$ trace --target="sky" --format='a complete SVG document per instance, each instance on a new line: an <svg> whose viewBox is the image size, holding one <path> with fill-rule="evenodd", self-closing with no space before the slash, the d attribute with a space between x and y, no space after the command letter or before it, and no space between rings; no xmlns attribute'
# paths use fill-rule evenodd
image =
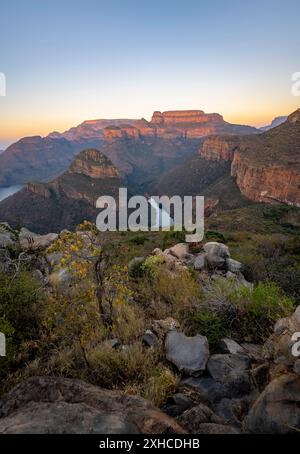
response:
<svg viewBox="0 0 300 454"><path fill-rule="evenodd" d="M248 2L240 0L81 0L0 0L0 71L6 75L6 97L0 97L0 149L24 136L45 135L54 130L63 131L88 119L105 118L150 118L153 110L198 109L222 114L227 121L260 126L267 124L276 116L288 114L300 106L300 98L291 95L292 74L300 71L300 0L253 0Z"/></svg>

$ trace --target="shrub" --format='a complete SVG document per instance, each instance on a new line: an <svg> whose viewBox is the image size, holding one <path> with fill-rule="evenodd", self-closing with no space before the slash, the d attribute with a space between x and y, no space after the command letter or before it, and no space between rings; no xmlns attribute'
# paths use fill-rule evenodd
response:
<svg viewBox="0 0 300 454"><path fill-rule="evenodd" d="M197 322L202 330L207 333L213 343L223 336L232 337L239 341L246 340L259 343L264 342L269 335L273 332L274 323L280 318L288 316L293 311L294 301L285 295L281 289L273 282L258 283L253 289L239 284L233 285L232 280L228 280L220 277L212 282L204 291L204 300L203 307L205 311L201 313L201 308L192 321L197 327Z"/></svg>

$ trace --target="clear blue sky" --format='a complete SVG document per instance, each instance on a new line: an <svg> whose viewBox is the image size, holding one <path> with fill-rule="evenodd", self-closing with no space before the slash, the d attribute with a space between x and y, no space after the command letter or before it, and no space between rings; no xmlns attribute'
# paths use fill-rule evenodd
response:
<svg viewBox="0 0 300 454"><path fill-rule="evenodd" d="M271 120L273 116L288 113L299 106L300 98L291 97L291 74L300 70L300 0L253 0L248 2L240 0L159 0L88 0L82 1L58 0L0 0L0 71L5 73L7 78L7 96L0 98L0 146L25 135L46 134L52 130L64 130L86 119L128 117L150 117L153 110L184 109L203 109L208 112L218 111L229 121L260 125Z"/></svg>

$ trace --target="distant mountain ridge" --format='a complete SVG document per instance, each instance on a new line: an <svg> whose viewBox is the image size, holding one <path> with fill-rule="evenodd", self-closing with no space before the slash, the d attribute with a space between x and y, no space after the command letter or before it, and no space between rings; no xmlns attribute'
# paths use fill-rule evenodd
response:
<svg viewBox="0 0 300 454"><path fill-rule="evenodd" d="M151 121L143 119L111 119L89 120L62 133L52 132L46 137L34 136L21 139L7 148L0 156L0 186L6 186L18 184L24 184L31 180L40 181L48 181L63 172L68 167L72 160L83 148L101 148L103 144L110 143L114 141L135 139L144 140L150 139L154 141L158 139L176 140L181 139L198 139L200 144L201 139L209 134L250 134L259 132L254 128L247 126L233 125L224 121L222 116L218 114L205 114L202 110L185 111L154 112Z"/></svg>
<svg viewBox="0 0 300 454"><path fill-rule="evenodd" d="M280 125L286 121L288 117L289 116L277 116L279 117L275 117L272 121L271 124L265 126L260 128L260 130L264 132L276 127Z"/></svg>

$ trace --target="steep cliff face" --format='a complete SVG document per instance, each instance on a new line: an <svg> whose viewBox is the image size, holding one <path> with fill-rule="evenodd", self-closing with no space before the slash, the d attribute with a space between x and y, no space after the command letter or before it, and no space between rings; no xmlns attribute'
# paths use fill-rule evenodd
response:
<svg viewBox="0 0 300 454"><path fill-rule="evenodd" d="M300 207L300 108L288 117L286 122L260 135L232 137L230 136L212 137L205 139L200 149L200 154L203 159L212 160L226 160L231 163L231 175L235 177L238 186L243 195L256 202L284 203Z"/></svg>
<svg viewBox="0 0 300 454"><path fill-rule="evenodd" d="M284 203L300 207L300 174L291 167L273 165L264 167L251 164L244 159L242 153L236 152L234 155L231 168L231 175L236 177L236 182L242 193L252 200L257 202L274 203Z"/></svg>

